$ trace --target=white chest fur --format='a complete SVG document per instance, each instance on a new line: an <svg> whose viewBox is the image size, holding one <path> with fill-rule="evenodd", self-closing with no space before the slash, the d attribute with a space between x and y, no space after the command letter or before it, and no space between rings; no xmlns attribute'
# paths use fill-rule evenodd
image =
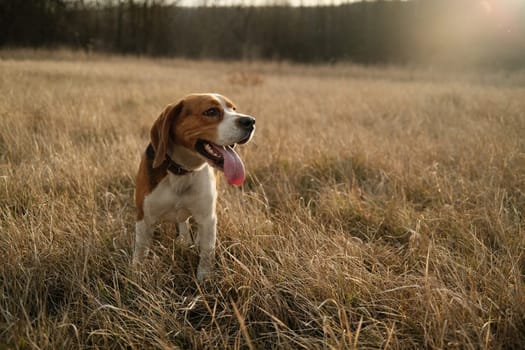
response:
<svg viewBox="0 0 525 350"><path fill-rule="evenodd" d="M152 224L160 220L166 220L174 222L184 222L189 216L193 216L197 220L203 217L214 215L216 198L215 179L214 173L207 164L202 169L183 176L176 175L169 173L144 200L144 220Z"/></svg>

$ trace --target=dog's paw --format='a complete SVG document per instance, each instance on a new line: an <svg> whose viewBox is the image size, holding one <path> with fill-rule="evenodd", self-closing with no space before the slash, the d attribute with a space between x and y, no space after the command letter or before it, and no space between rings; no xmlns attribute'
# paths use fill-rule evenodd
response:
<svg viewBox="0 0 525 350"><path fill-rule="evenodd" d="M181 246L186 248L194 246L193 240L192 240L191 236L189 236L179 235L176 239L177 244L178 244Z"/></svg>
<svg viewBox="0 0 525 350"><path fill-rule="evenodd" d="M198 269L197 270L197 280L200 282L202 282L209 279L210 278L212 274L212 270L211 269L207 267L203 267L199 265Z"/></svg>

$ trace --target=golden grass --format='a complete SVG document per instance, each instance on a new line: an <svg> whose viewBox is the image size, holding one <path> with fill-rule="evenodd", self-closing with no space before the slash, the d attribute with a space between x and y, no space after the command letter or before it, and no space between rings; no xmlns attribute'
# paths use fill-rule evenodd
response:
<svg viewBox="0 0 525 350"><path fill-rule="evenodd" d="M525 73L477 73L444 75L430 70L360 67L348 65L314 67L283 64L198 62L93 56L34 54L4 51L0 63L0 344L0 348L242 348L259 349L282 348L397 348L513 348L525 343L525 222ZM172 225L161 225L144 275L133 277L129 269L134 233L133 180L140 155L148 141L149 128L163 107L190 92L218 91L233 99L241 109L258 117L255 141L241 148L249 176L241 190L222 183L218 207L219 229L215 278L199 285L194 276L198 253L175 244Z"/></svg>

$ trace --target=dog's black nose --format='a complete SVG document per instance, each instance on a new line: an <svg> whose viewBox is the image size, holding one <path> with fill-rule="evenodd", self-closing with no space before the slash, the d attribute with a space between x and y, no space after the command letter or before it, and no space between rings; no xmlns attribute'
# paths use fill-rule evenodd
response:
<svg viewBox="0 0 525 350"><path fill-rule="evenodd" d="M255 118L251 117L241 117L237 120L237 124L242 128L246 130L252 130L254 127L255 122Z"/></svg>

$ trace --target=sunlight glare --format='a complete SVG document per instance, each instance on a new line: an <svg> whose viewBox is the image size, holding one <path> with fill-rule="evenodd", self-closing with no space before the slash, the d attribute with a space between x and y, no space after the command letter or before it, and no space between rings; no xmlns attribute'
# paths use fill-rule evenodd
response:
<svg viewBox="0 0 525 350"><path fill-rule="evenodd" d="M480 1L479 4L483 10L487 15L491 14L493 10L491 4L487 1Z"/></svg>

